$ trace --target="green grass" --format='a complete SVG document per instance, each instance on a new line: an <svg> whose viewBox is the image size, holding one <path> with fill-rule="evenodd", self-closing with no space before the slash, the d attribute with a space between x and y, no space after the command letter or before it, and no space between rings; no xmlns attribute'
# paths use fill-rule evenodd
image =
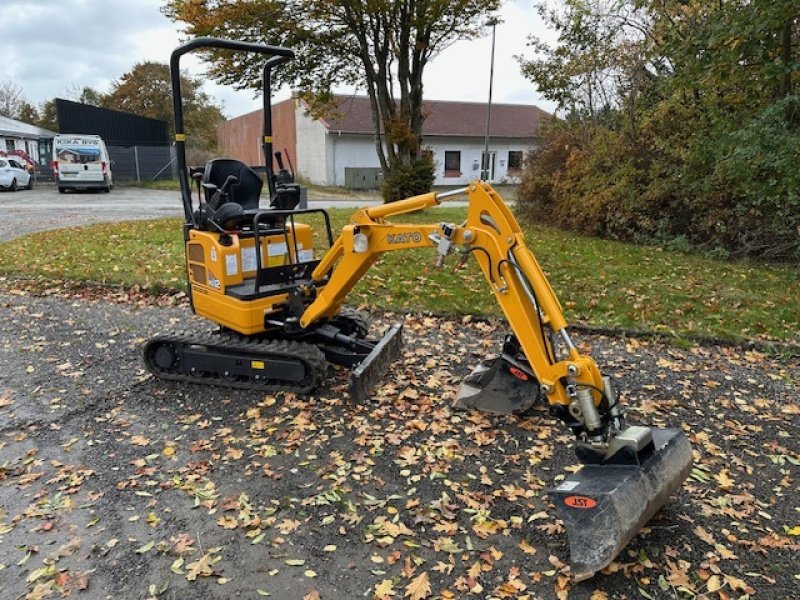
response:
<svg viewBox="0 0 800 600"><path fill-rule="evenodd" d="M380 192L373 190L349 190L345 188L334 186L322 186L301 182L301 185L307 189L309 200L315 200L319 199L334 200L380 199ZM173 191L180 191L180 185L177 179L166 180L134 182L123 182L118 184L127 187ZM266 187L265 185L262 195L266 195Z"/></svg>
<svg viewBox="0 0 800 600"><path fill-rule="evenodd" d="M708 335L729 339L769 339L800 342L800 268L763 265L750 262L727 262L671 251L580 236L549 227L531 226L526 228L526 242L540 261L561 301L569 321L601 326L645 329L677 336ZM183 254L179 219L100 225L35 234L0 245L2 255L16 259L1 261L0 274L9 277L34 277L105 284L137 285L155 291L184 289ZM433 249L388 253L351 293L351 304L398 310L426 310L442 314L499 314L495 301L473 260L460 272L451 271L457 257L451 257L443 270L433 268ZM466 210L445 207L401 217L404 222L462 221ZM353 212L349 209L330 209L334 232L342 226Z"/></svg>

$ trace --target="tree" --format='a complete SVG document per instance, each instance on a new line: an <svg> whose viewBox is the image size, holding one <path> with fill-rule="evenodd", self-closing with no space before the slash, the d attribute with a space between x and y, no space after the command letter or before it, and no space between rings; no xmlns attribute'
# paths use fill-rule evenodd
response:
<svg viewBox="0 0 800 600"><path fill-rule="evenodd" d="M170 72L168 65L149 61L137 64L117 81L112 84L111 92L102 98L103 106L117 110L128 112L142 116L166 121L169 125L170 134L174 135ZM221 110L201 89L202 81L182 74L181 85L184 102L184 116L187 134L187 145L189 149L212 150L217 145L216 132L217 125L224 120Z"/></svg>
<svg viewBox="0 0 800 600"><path fill-rule="evenodd" d="M4 80L0 82L0 116L5 116L14 119L18 119L21 111L23 107L27 102L21 88L12 81Z"/></svg>
<svg viewBox="0 0 800 600"><path fill-rule="evenodd" d="M430 60L456 40L473 38L482 34L487 17L498 8L499 0L343 0L324 2L313 0L254 0L250 2L228 2L220 0L168 0L164 10L171 19L186 23L186 32L194 36L209 35L292 47L298 58L276 72L277 83L294 85L311 105L312 114L321 115L333 109L331 89L334 84L351 84L365 87L371 104L375 147L385 181L419 181L417 192L428 191L432 178L432 164L426 168L421 155L422 126L425 116L423 110L423 74ZM262 58L223 51L208 52L213 64L210 74L222 83L259 90ZM404 190L398 191L394 184L384 188L384 198L392 201L408 191L407 182Z"/></svg>
<svg viewBox="0 0 800 600"><path fill-rule="evenodd" d="M38 126L48 130L58 132L59 128L57 110L55 98L42 102L39 108L39 117L36 123Z"/></svg>
<svg viewBox="0 0 800 600"><path fill-rule="evenodd" d="M25 101L21 106L17 119L25 123L32 124L37 124L39 120L39 115L37 109L32 105Z"/></svg>
<svg viewBox="0 0 800 600"><path fill-rule="evenodd" d="M531 40L537 56L521 61L523 71L547 99L556 101L565 117L549 135L544 147L532 154L519 198L521 211L594 234L701 248L718 254L800 259L800 185L796 167L800 136L800 7L796 0L565 0L557 11L542 5L539 9L559 37L555 46Z"/></svg>
<svg viewBox="0 0 800 600"><path fill-rule="evenodd" d="M67 96L68 98L80 103L92 106L102 106L105 98L104 94L89 86L83 86L82 88L72 83L67 89Z"/></svg>

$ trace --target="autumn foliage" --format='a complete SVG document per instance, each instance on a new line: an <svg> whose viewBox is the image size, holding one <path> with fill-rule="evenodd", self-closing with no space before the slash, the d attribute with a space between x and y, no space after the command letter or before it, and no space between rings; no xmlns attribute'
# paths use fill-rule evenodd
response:
<svg viewBox="0 0 800 600"><path fill-rule="evenodd" d="M548 14L560 37L555 48L537 42L538 57L523 64L524 71L547 97L559 103L566 118L546 133L542 147L530 155L520 197L523 211L531 217L597 235L663 245L680 249L698 248L717 256L745 256L800 260L800 153L800 101L797 64L800 57L799 11L795 2L622 2L609 9L605 1L583 0L569 3L563 13Z"/></svg>

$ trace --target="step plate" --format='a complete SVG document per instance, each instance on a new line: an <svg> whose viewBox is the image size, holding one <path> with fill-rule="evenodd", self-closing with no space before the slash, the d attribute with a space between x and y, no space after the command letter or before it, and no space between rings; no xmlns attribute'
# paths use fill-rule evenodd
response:
<svg viewBox="0 0 800 600"><path fill-rule="evenodd" d="M687 478L692 468L692 449L685 435L678 429L651 429L655 450L641 465L586 465L548 493L565 525L570 545L571 574L575 581L586 580L609 564Z"/></svg>

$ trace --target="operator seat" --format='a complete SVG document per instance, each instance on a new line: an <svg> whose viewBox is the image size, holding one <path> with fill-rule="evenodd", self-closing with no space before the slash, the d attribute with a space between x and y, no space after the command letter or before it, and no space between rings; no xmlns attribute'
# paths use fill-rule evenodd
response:
<svg viewBox="0 0 800 600"><path fill-rule="evenodd" d="M221 158L207 161L202 180L204 184L211 184L217 188L221 188L229 176L237 177L237 182L228 187L228 198L226 203L232 202L238 204L246 211L253 211L258 209L263 182L259 176L248 166L244 163L234 159ZM210 204L215 191L213 188L204 187L206 202ZM212 206L215 210L219 207Z"/></svg>

